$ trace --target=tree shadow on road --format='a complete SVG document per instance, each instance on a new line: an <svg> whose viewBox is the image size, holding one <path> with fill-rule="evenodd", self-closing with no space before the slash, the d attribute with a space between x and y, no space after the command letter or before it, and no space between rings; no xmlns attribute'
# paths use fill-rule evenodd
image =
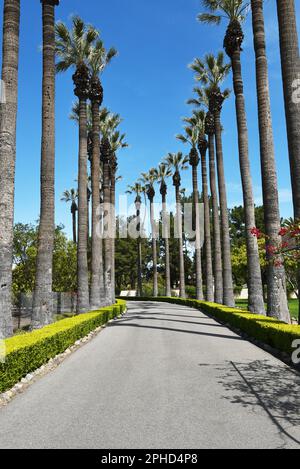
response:
<svg viewBox="0 0 300 469"><path fill-rule="evenodd" d="M124 322L133 320L147 320L165 322L171 322L187 324L200 326L220 328L227 329L222 325L215 322L209 323L203 323L201 322L202 318L201 317L197 318L201 321L196 322L192 321L185 321L181 319L172 319L161 317L155 317L147 315L148 316L141 314L132 314L126 318L122 318L121 321L125 321Z"/></svg>
<svg viewBox="0 0 300 469"><path fill-rule="evenodd" d="M276 364L267 360L258 360L246 363L239 363L229 362L231 367L217 367L221 374L221 378L219 382L229 394L223 397L234 404L238 404L256 411L258 407L262 408L278 429L280 434L284 435L300 446L300 392L300 375L296 372L280 363Z"/></svg>
<svg viewBox="0 0 300 469"><path fill-rule="evenodd" d="M204 336L214 337L223 339L227 339L240 341L244 341L244 339L238 336L233 335L219 334L205 332L201 332L193 330L180 329L172 328L157 326L143 325L135 323L130 323L131 319L130 318L126 319L122 319L113 323L112 323L110 327L131 327L136 328L147 329L167 331L181 333L186 334L190 334Z"/></svg>

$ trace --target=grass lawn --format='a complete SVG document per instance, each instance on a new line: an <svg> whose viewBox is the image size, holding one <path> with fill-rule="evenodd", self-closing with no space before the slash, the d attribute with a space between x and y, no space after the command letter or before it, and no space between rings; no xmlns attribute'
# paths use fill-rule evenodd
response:
<svg viewBox="0 0 300 469"><path fill-rule="evenodd" d="M294 319L298 319L298 300L296 299L292 299L290 300L289 301L289 306L291 314L291 315ZM247 300L236 300L236 305L239 307L243 308L247 308Z"/></svg>

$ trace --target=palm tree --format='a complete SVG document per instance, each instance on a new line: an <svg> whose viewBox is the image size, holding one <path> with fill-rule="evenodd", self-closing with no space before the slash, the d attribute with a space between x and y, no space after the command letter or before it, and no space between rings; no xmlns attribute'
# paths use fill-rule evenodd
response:
<svg viewBox="0 0 300 469"><path fill-rule="evenodd" d="M227 89L222 92L220 89L220 85L228 75L230 69L230 65L224 63L224 55L221 51L216 57L212 54L207 54L203 62L199 59L195 59L194 63L191 65L191 69L196 73L196 80L209 87L208 91L209 101L209 109L212 113L214 117L214 125L216 145L216 150L218 174L219 191L220 201L222 245L223 267L223 303L231 307L235 306L233 287L231 256L227 199L225 177L223 157L221 114L222 107L224 100L228 97L230 93Z"/></svg>
<svg viewBox="0 0 300 469"><path fill-rule="evenodd" d="M193 229L196 233L195 253L196 263L196 298L202 301L204 297L203 296L202 271L201 246L200 233L200 225L199 202L198 179L198 167L200 160L197 149L199 133L199 128L194 122L190 122L190 125L185 127L185 135L177 135L176 138L186 144L187 143L191 145L191 148L189 156L189 162L192 167L193 196Z"/></svg>
<svg viewBox="0 0 300 469"><path fill-rule="evenodd" d="M20 11L20 0L4 0L3 25L2 73L1 77L6 89L6 102L1 102L0 109L0 197L1 202L0 219L0 338L11 336L13 331L12 312L12 300L11 296L12 288L12 263L14 208L15 167L16 151L16 130L18 87L19 41Z"/></svg>
<svg viewBox="0 0 300 469"><path fill-rule="evenodd" d="M285 107L287 130L289 153L292 186L294 210L294 216L295 220L300 220L300 103L296 95L294 99L293 93L297 93L297 83L299 83L300 71L299 48L299 44L294 0L277 0L277 7L279 26L280 47ZM300 264L298 267L298 291L300 291ZM299 303L299 324L300 322L300 301Z"/></svg>
<svg viewBox="0 0 300 469"><path fill-rule="evenodd" d="M117 177L118 163L117 152L121 149L127 148L129 146L125 141L125 134L120 134L120 131L115 131L111 136L111 144L112 154L110 170L111 188L111 195L110 193L112 216L112 232L113 234L111 246L112 278L112 299L115 304L115 244L116 222L116 212L115 208L116 204L116 183L118 179Z"/></svg>
<svg viewBox="0 0 300 469"><path fill-rule="evenodd" d="M167 297L171 297L171 287L170 264L169 239L170 235L168 225L169 225L167 211L167 205L166 201L167 195L167 185L166 181L172 174L170 170L166 164L161 163L157 169L155 169L155 176L157 180L160 185L160 193L162 197L162 236L164 240L165 254L165 293Z"/></svg>
<svg viewBox="0 0 300 469"><path fill-rule="evenodd" d="M244 203L245 216L248 271L248 287L249 295L248 306L250 311L256 313L265 314L262 282L257 239L252 235L251 231L255 225L255 217L254 200L250 167L248 143L248 135L246 114L241 63L241 53L244 36L241 25L242 21L244 20L249 6L249 2L242 0L202 0L203 6L211 12L198 15L199 20L205 23L220 24L222 17L228 18L229 24L224 41L224 47L228 56L230 57L232 66L234 91L236 100L236 112L238 132L239 154Z"/></svg>
<svg viewBox="0 0 300 469"><path fill-rule="evenodd" d="M92 162L92 153L93 152L92 133L93 126L92 119L92 106L88 102L87 107L87 137L88 159L91 168ZM87 246L89 245L90 233L90 203L92 195L91 185L91 176L92 170L88 171L87 188L87 228L86 232L87 240ZM75 102L77 103L73 103L72 110L69 116L70 120L74 120L79 128L79 102Z"/></svg>
<svg viewBox="0 0 300 469"><path fill-rule="evenodd" d="M72 189L64 191L64 192L60 200L67 203L71 203L72 224L73 240L74 244L78 243L77 242L77 228L76 213L78 210L77 202L78 196L78 191L72 188Z"/></svg>
<svg viewBox="0 0 300 469"><path fill-rule="evenodd" d="M151 168L148 173L142 173L142 176L140 180L144 187L150 204L150 222L151 226L152 248L153 274L153 297L158 297L158 282L157 259L157 233L155 220L154 216L154 205L155 191L154 184L156 180L156 173L154 168Z"/></svg>
<svg viewBox="0 0 300 469"><path fill-rule="evenodd" d="M124 141L125 135L122 135L116 130L122 121L119 114L110 113L107 109L103 109L100 114L100 133L104 141L104 145L100 147L101 153L101 160L103 167L103 198L106 223L106 228L104 239L104 247L105 267L104 282L107 300L111 303L115 302L115 223L115 189L117 165L117 160L116 153L119 149L128 146Z"/></svg>
<svg viewBox="0 0 300 469"><path fill-rule="evenodd" d="M278 193L278 187L276 165L274 151L274 144L270 100L268 69L266 50L264 18L263 9L263 0L251 0L254 41L254 45L256 57L256 66L257 88L258 109L262 179L265 230L267 235L266 246L267 244L267 253L270 252L268 248L271 246L280 244L280 215ZM290 316L286 292L286 285L285 270L283 265L277 265L269 258L267 265L267 287L268 291L267 300L267 312L269 316L273 316L283 321L290 322Z"/></svg>
<svg viewBox="0 0 300 469"><path fill-rule="evenodd" d="M91 292L90 297L91 309L97 310L101 305L101 289L100 270L102 251L102 240L99 232L100 222L100 212L99 208L100 200L100 188L99 184L100 178L100 109L103 99L103 90L99 76L117 53L113 47L107 52L102 41L98 40L94 47L91 49L89 57L89 66L91 74L90 99L92 110L92 134L91 132L92 148L91 177L92 187L92 246L91 275Z"/></svg>
<svg viewBox="0 0 300 469"><path fill-rule="evenodd" d="M142 200L141 195L145 193L145 189L138 181L132 186L128 186L127 194L135 194L136 196L135 200L136 212L136 218L137 240L137 277L138 281L137 288L137 297L141 297L143 293L142 276L142 255L141 222L141 208Z"/></svg>
<svg viewBox="0 0 300 469"><path fill-rule="evenodd" d="M299 44L294 0L277 0L277 9L278 13L281 59L285 106L287 127L289 151L292 185L295 215L295 219L300 219L300 104L299 99L293 99L292 93L296 92L297 85L300 75Z"/></svg>
<svg viewBox="0 0 300 469"><path fill-rule="evenodd" d="M37 257L36 268L35 285L33 297L32 328L39 328L52 322L53 317L52 280L52 270L54 239L55 221L54 183L55 175L55 6L59 4L59 0L42 0L43 40L43 74L42 117L42 137L41 160L41 202Z"/></svg>
<svg viewBox="0 0 300 469"><path fill-rule="evenodd" d="M209 110L209 89L196 87L194 91L198 97L188 101L188 104L192 104L198 107L204 106L208 111L205 120L205 132L208 137L209 161L209 170L210 186L212 206L213 232L213 261L214 283L214 299L215 303L223 304L223 280L222 261L221 238L221 233L219 211L219 207L217 187L216 177L215 156L215 130L213 114Z"/></svg>
<svg viewBox="0 0 300 469"><path fill-rule="evenodd" d="M185 157L181 151L177 153L169 153L165 160L165 162L171 170L173 174L173 184L175 188L176 206L176 220L178 241L179 255L180 286L180 298L186 298L185 283L185 269L184 262L183 239L182 212L182 207L180 191L181 181L181 177L180 172L187 169L187 164L189 161L189 157Z"/></svg>
<svg viewBox="0 0 300 469"><path fill-rule="evenodd" d="M87 248L87 100L90 95L90 73L87 64L91 49L99 34L94 27L85 25L79 17L75 16L72 21L73 25L71 32L62 21L56 24L56 50L59 60L57 64L57 72L64 72L71 68L75 68L73 79L75 87L74 93L79 98L79 150L78 173L78 300L77 309L78 313L83 313L89 310L89 294L88 271Z"/></svg>
<svg viewBox="0 0 300 469"><path fill-rule="evenodd" d="M102 138L100 148L100 154L102 166L103 176L102 188L103 192L103 212L105 221L104 226L104 278L105 298L107 304L112 304L113 300L112 287L112 224L111 201L111 184L110 175L111 171L112 151L109 138L106 134L102 134Z"/></svg>
<svg viewBox="0 0 300 469"><path fill-rule="evenodd" d="M202 110L198 111L193 111L193 118L187 119L187 122L194 123L194 125L198 126L199 133L198 138L198 149L201 157L202 179L202 187L204 206L204 216L205 254L206 288L206 297L207 301L212 302L214 301L213 283L212 250L211 243L210 210L208 190L207 171L206 156L208 148L208 142L205 133L205 127L206 115L205 111Z"/></svg>

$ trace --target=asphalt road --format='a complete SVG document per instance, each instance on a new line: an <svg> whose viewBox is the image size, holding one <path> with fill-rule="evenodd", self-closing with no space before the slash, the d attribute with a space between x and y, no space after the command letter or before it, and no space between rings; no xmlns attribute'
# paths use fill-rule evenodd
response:
<svg viewBox="0 0 300 469"><path fill-rule="evenodd" d="M208 448L300 448L300 377L279 361L194 309L174 305L157 303L130 303L127 315L113 323L89 343L67 358L56 370L39 380L4 408L0 409L0 448L120 448L124 449L139 448L175 449Z"/></svg>

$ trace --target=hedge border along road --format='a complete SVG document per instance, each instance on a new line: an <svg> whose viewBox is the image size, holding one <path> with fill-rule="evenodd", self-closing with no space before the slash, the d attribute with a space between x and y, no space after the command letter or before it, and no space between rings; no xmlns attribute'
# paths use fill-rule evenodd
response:
<svg viewBox="0 0 300 469"><path fill-rule="evenodd" d="M101 308L99 311L83 314L59 321L43 328L38 330L6 339L4 343L6 351L4 363L0 363L0 393L9 389L17 383L29 373L34 371L46 363L57 355L62 353L77 341L85 337L91 332L101 326L124 313L126 309L126 301L122 300L118 300L116 304L108 307Z"/></svg>
<svg viewBox="0 0 300 469"><path fill-rule="evenodd" d="M290 360L294 351L293 344L294 340L300 340L300 326L296 325L289 325L273 318L254 314L248 311L224 306L219 304L190 299L163 297L151 298L153 297L129 297L125 300L142 301L150 301L165 302L187 306L195 308L212 317L244 333L250 338L257 340L262 344L265 344L282 353L288 355Z"/></svg>

